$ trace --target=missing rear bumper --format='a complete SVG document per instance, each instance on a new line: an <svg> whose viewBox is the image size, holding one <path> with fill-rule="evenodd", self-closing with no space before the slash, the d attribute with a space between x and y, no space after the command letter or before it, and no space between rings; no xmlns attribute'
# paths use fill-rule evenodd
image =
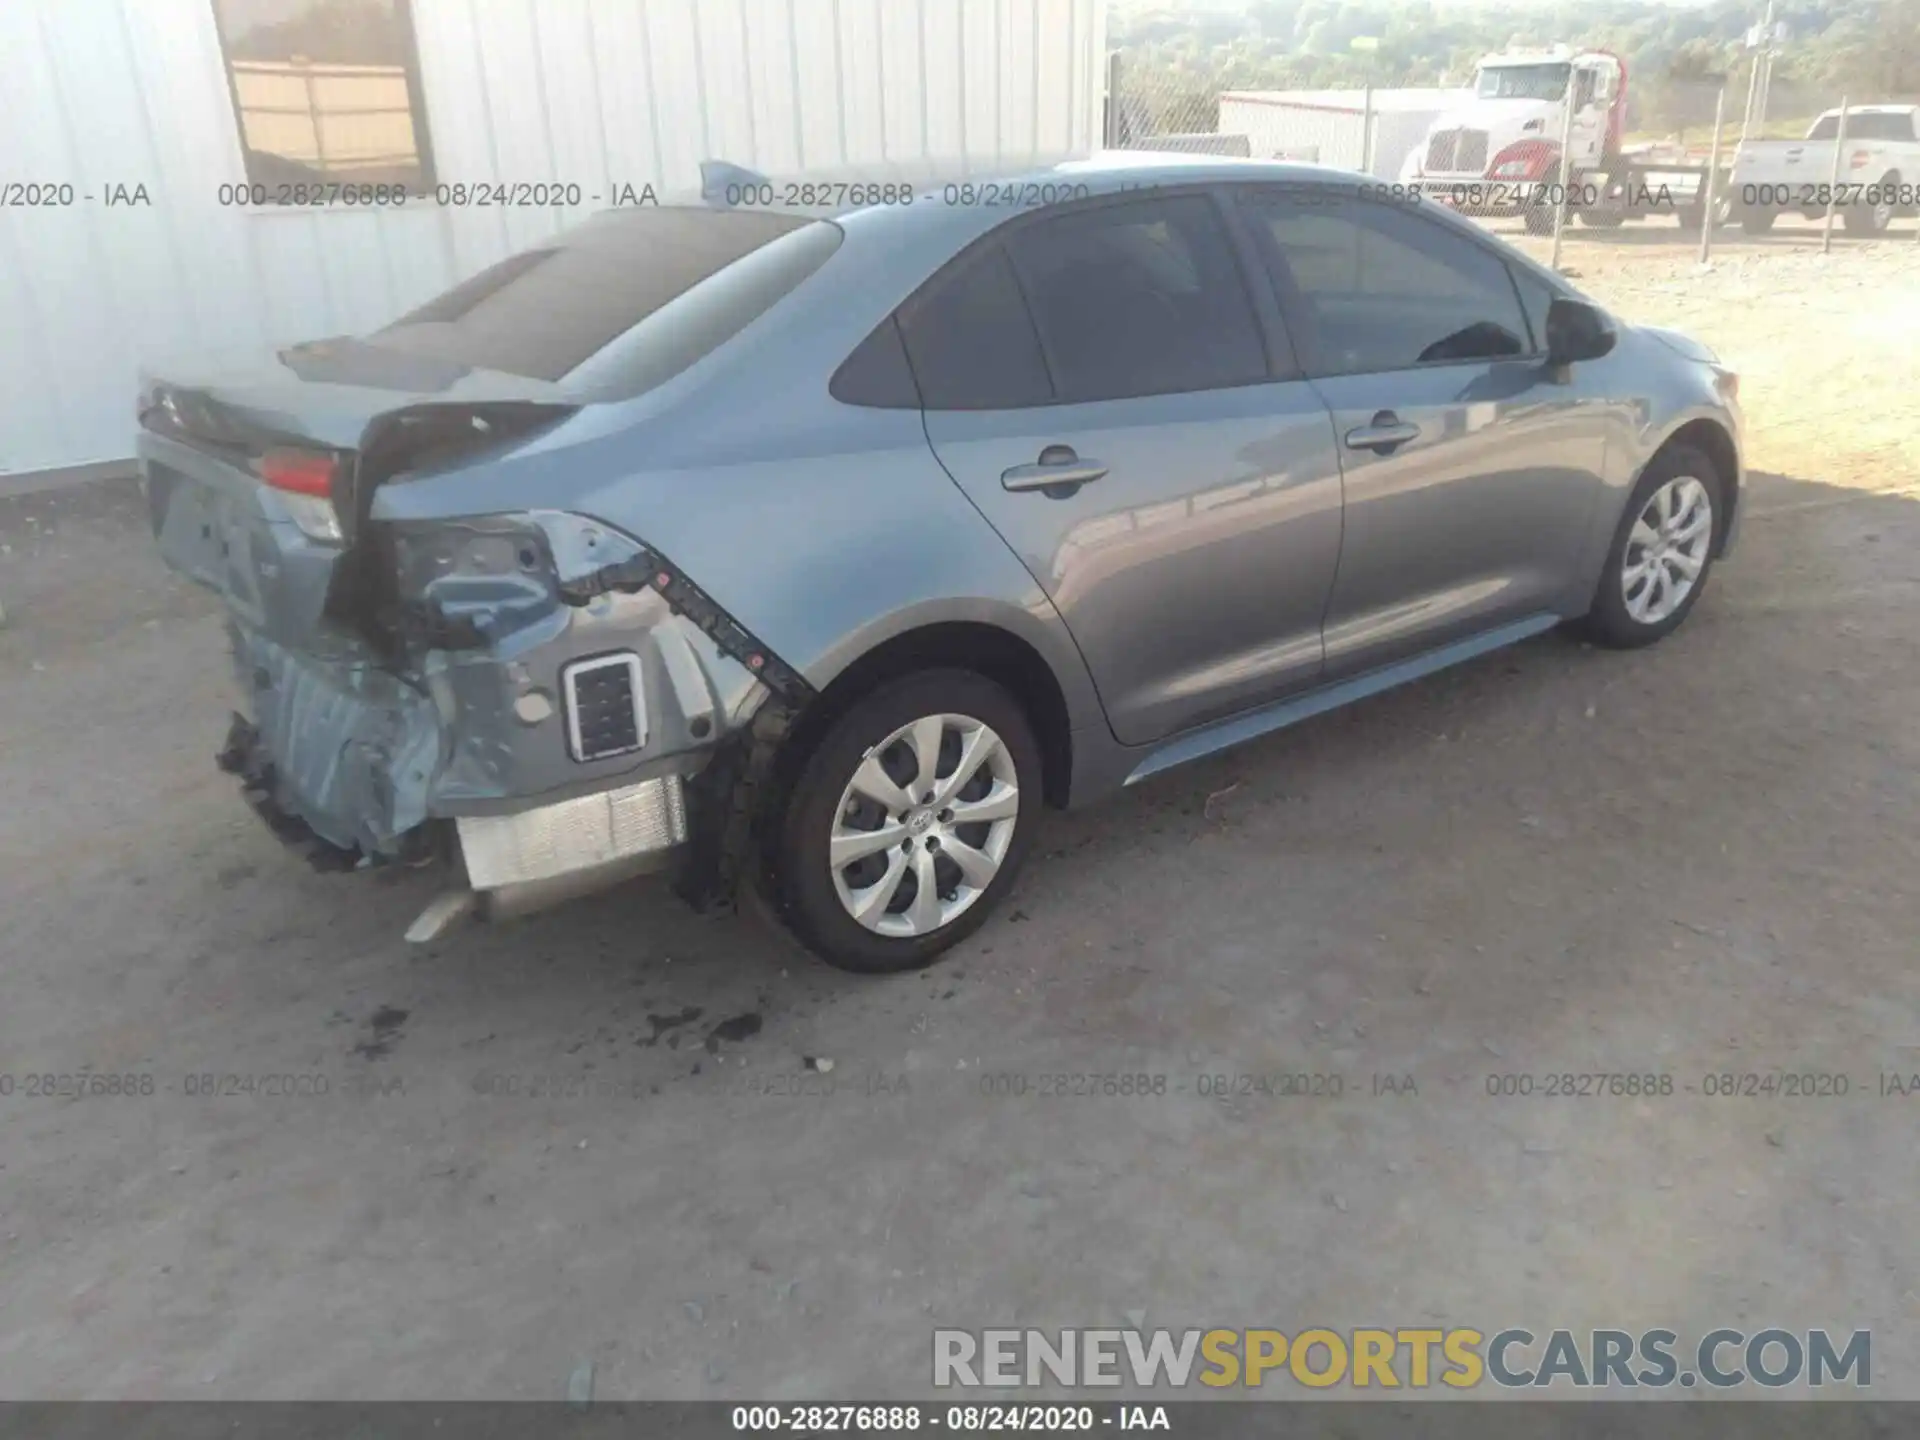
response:
<svg viewBox="0 0 1920 1440"><path fill-rule="evenodd" d="M345 872L380 864L424 865L444 856L444 832L435 826L423 826L404 835L396 853L369 854L356 846L341 846L317 832L312 825L283 802L281 778L257 728L237 711L231 717L227 737L214 760L221 770L239 779L244 800L274 836L316 870L327 873Z"/></svg>

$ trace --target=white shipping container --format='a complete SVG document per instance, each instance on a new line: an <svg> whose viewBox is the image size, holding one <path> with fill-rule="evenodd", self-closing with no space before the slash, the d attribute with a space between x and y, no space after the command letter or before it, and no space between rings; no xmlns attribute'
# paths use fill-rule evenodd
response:
<svg viewBox="0 0 1920 1440"><path fill-rule="evenodd" d="M1106 0L410 0L419 105L437 182L540 187L547 202L477 208L424 203L271 208L232 203L232 187L248 181L235 107L246 109L253 145L341 180L387 175L413 148L407 68L308 65L226 55L210 0L0 0L0 54L8 58L0 108L0 476L122 460L132 453L135 376L141 364L248 365L298 340L375 328L467 275L630 193L696 186L700 160L717 157L767 173L938 165L981 170L1090 154L1100 138ZM332 0L221 0L224 11L283 20Z"/></svg>
<svg viewBox="0 0 1920 1440"><path fill-rule="evenodd" d="M1361 89L1297 91L1226 92L1220 97L1218 127L1221 134L1245 135L1255 158L1311 160L1332 167L1365 172L1388 181L1397 179L1403 161L1422 141L1434 118L1460 103L1463 93L1454 89L1404 88L1372 91L1372 144L1366 142L1367 93Z"/></svg>

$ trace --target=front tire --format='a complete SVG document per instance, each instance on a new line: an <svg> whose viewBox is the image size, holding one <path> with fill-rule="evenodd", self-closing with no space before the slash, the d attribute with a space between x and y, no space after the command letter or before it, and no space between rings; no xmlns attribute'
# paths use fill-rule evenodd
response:
<svg viewBox="0 0 1920 1440"><path fill-rule="evenodd" d="M922 967L980 927L1011 886L1025 858L1042 803L1041 753L1022 705L1001 686L971 671L932 669L889 682L857 702L829 726L797 772L774 839L773 870L780 915L804 945L832 966L859 973L887 973Z"/></svg>
<svg viewBox="0 0 1920 1440"><path fill-rule="evenodd" d="M1590 609L1577 628L1593 643L1616 649L1639 648L1659 640L1679 627L1703 592L1726 521L1726 483L1706 453L1686 444L1665 448L1648 464L1626 505Z"/></svg>

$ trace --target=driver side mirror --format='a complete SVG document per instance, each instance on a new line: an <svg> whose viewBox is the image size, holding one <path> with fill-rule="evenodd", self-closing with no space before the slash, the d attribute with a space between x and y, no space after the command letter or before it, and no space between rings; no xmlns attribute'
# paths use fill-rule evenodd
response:
<svg viewBox="0 0 1920 1440"><path fill-rule="evenodd" d="M1545 322L1547 363L1557 366L1601 358L1613 350L1617 340L1617 332L1606 314L1590 303L1566 297L1557 297L1550 302Z"/></svg>

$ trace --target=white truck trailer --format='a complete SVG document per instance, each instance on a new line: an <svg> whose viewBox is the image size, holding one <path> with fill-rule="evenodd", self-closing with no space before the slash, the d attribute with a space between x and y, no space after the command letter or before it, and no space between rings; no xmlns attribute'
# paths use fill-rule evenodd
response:
<svg viewBox="0 0 1920 1440"><path fill-rule="evenodd" d="M1249 154L1257 158L1296 160L1360 171L1390 180L1397 176L1407 155L1421 145L1433 120L1462 103L1464 93L1456 89L1405 87L1393 88L1274 91L1228 91L1220 95L1217 128L1222 135L1246 136Z"/></svg>

